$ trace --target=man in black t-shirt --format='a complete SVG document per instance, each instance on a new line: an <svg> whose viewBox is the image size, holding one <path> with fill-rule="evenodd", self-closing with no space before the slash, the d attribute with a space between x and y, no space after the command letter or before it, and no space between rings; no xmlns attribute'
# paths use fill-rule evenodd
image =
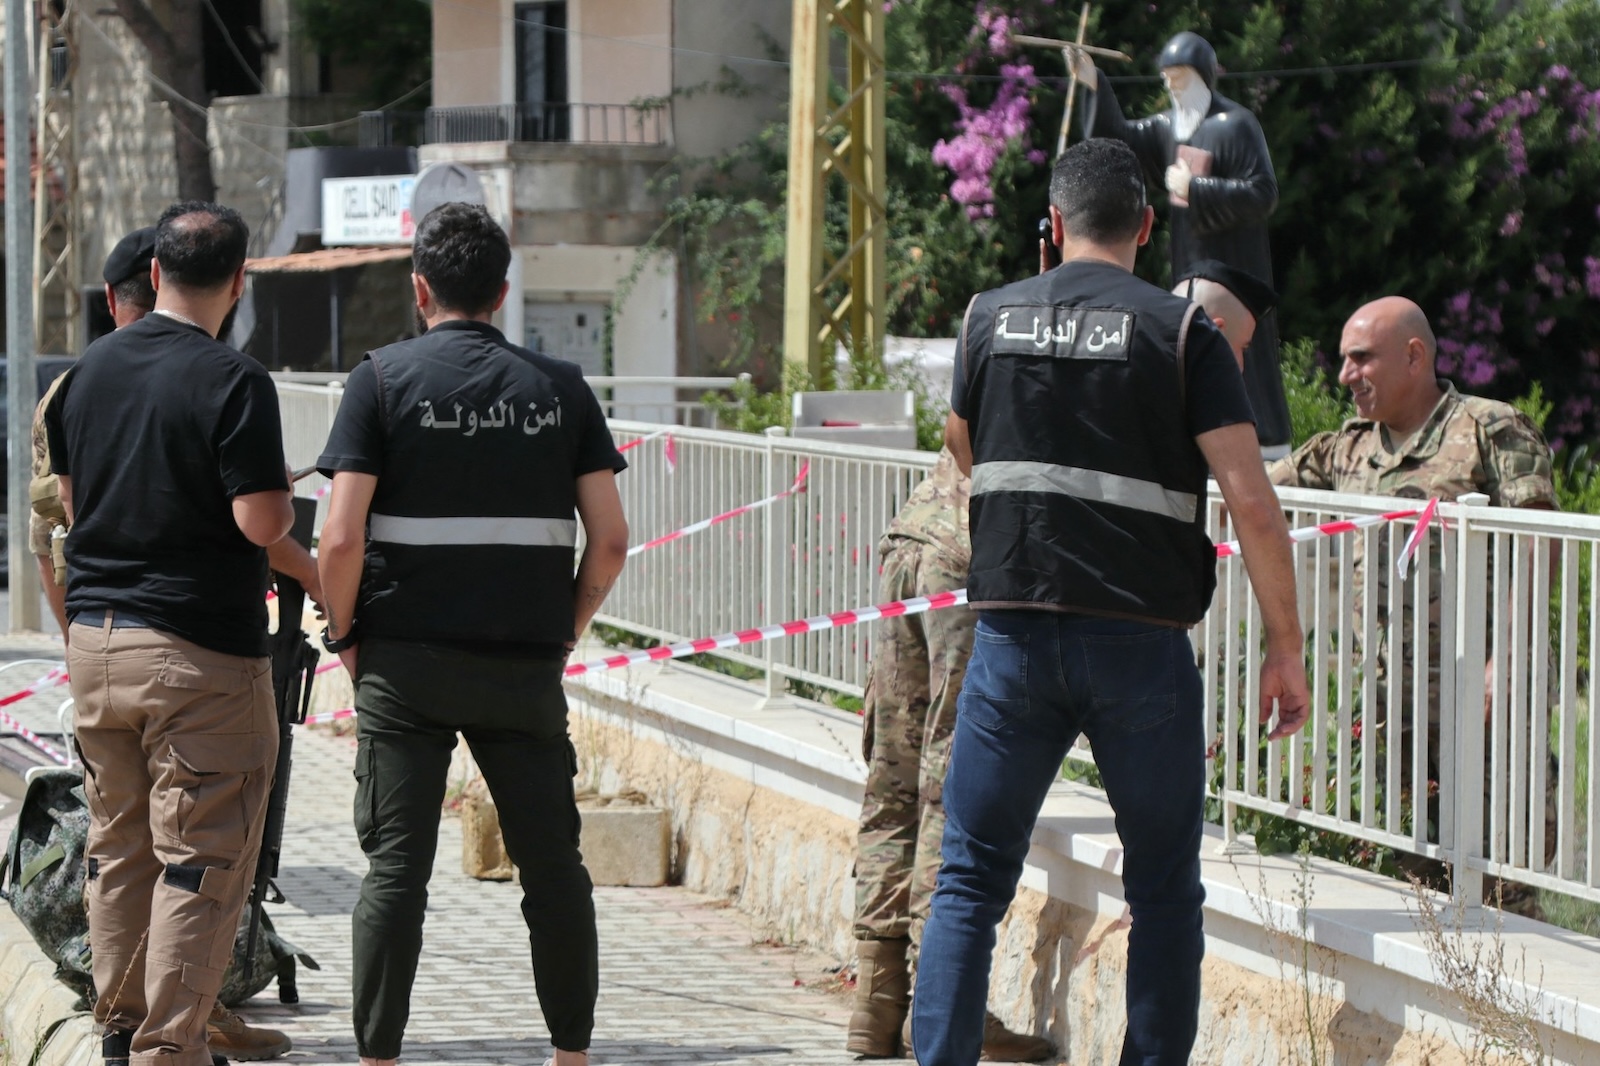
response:
<svg viewBox="0 0 1600 1066"><path fill-rule="evenodd" d="M971 477L968 600L979 614L942 793L946 816L941 866L922 940L912 1013L913 1049L921 1066L971 1066L979 1060L994 930L1016 890L1040 808L1078 734L1089 737L1122 844L1121 873L1132 922L1128 945L1127 1028L1121 1061L1148 1066L1187 1064L1197 1031L1203 945L1200 865L1206 746L1201 681L1186 630L1203 616L1215 585L1216 551L1206 534L1207 467L1220 485L1260 607L1268 646L1260 675L1261 721L1277 712L1274 740L1303 726L1309 703L1287 528L1261 463L1240 370L1221 334L1194 304L1142 282L1130 273L1152 223L1136 156L1119 141L1090 140L1071 147L1058 161L1051 182L1051 222L1064 263L1046 274L975 297L958 345L946 444Z"/></svg>
<svg viewBox="0 0 1600 1066"><path fill-rule="evenodd" d="M261 836L278 741L265 626L268 551L285 537L293 520L275 388L261 365L213 339L242 290L248 229L235 211L214 204L188 201L169 208L158 223L152 278L157 301L152 314L96 341L67 375L46 415L46 431L72 533L67 548L68 659L90 812L88 904L98 1020L107 1027L103 1045L106 1062L147 1066L211 1066L206 1024L227 966Z"/></svg>
<svg viewBox="0 0 1600 1066"><path fill-rule="evenodd" d="M451 750L463 734L494 797L508 854L522 871L523 913L529 926L536 987L559 1066L586 1065L599 978L592 887L578 850L579 819L571 780L577 769L561 682L564 659L612 586L627 555L627 529L613 475L626 468L579 367L513 346L488 322L506 296L511 249L506 235L482 207L450 202L427 214L415 231L413 285L426 334L373 352L351 373L319 469L334 481L318 555L329 618L323 642L339 654L355 680L358 731L355 827L370 864L353 917L353 1020L362 1064L394 1064L404 1037ZM587 541L574 579L577 517Z"/></svg>
<svg viewBox="0 0 1600 1066"><path fill-rule="evenodd" d="M65 639L69 634L66 606L64 547L66 524L46 439L45 416L65 375L65 371L51 385L36 407L33 431L33 477L29 488L34 512L30 521L30 545L38 560L43 586ZM155 255L156 226L146 226L130 233L115 245L103 265L104 293L115 328L119 329L142 320L155 306L156 294L151 282L151 263ZM208 1020L208 1045L214 1052L252 1060L281 1056L293 1046L287 1035L277 1030L250 1026L218 1000ZM274 569L315 580L315 572L308 553L295 542L287 539L268 550ZM320 602L320 585L313 595Z"/></svg>

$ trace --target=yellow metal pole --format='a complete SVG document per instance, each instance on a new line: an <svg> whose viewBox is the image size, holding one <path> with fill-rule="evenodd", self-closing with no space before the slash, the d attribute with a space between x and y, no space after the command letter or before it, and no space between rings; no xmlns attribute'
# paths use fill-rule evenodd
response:
<svg viewBox="0 0 1600 1066"><path fill-rule="evenodd" d="M827 20L820 6L826 0L795 0L792 23L791 83L783 351L785 364L807 370L815 381L821 369L818 335L820 324L817 301L812 298L813 284L822 271L823 231L823 185L816 123L826 103L827 75Z"/></svg>
<svg viewBox="0 0 1600 1066"><path fill-rule="evenodd" d="M794 8L791 82L788 241L786 264L784 351L786 364L804 366L818 387L831 387L834 351L841 342L858 358L881 359L886 324L885 111L884 14L880 0L797 0ZM844 192L849 222L846 249L831 261L825 248L824 209L829 189ZM827 59L834 30L841 34L848 81L842 103L832 107Z"/></svg>
<svg viewBox="0 0 1600 1066"><path fill-rule="evenodd" d="M881 361L886 333L886 291L887 199L885 135L885 14L881 3L870 0L853 0L866 42L857 50L860 81L851 84L863 86L859 115L854 125L858 149L856 179L852 184L852 246L860 240L857 267L853 272L852 309L860 315L851 328L856 357Z"/></svg>

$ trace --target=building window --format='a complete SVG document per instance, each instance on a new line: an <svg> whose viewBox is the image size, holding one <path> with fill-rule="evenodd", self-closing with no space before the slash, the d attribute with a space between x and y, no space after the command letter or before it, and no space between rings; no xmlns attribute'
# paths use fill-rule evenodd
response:
<svg viewBox="0 0 1600 1066"><path fill-rule="evenodd" d="M262 0L231 0L227 3L206 4L201 15L202 50L207 90L214 96L241 96L258 94L263 91L262 73L265 38L262 33Z"/></svg>
<svg viewBox="0 0 1600 1066"><path fill-rule="evenodd" d="M564 141L569 139L567 46L567 4L558 0L516 3L516 76L518 139L536 141Z"/></svg>

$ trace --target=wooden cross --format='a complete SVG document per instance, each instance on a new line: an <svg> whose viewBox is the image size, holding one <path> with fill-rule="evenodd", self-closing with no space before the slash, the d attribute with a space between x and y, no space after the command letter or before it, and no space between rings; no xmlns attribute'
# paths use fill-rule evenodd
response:
<svg viewBox="0 0 1600 1066"><path fill-rule="evenodd" d="M1076 40L1069 41L1022 34L1012 34L1011 38L1015 43L1027 46L1051 47L1060 49L1070 76L1069 87L1064 113L1058 136L1056 158L1060 157L1065 151L1079 80L1073 54L1074 49L1095 56L1127 62L1131 62L1133 58L1120 51L1088 45L1085 41L1090 5L1086 2L1082 6Z"/></svg>

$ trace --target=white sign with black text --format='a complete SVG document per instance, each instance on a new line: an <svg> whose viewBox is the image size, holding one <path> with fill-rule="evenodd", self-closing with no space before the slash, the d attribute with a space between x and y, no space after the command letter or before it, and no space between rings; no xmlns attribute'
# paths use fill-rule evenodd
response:
<svg viewBox="0 0 1600 1066"><path fill-rule="evenodd" d="M328 178L322 180L322 241L324 245L383 244L407 244L413 240L415 221L411 208L416 179L414 175L347 178Z"/></svg>

